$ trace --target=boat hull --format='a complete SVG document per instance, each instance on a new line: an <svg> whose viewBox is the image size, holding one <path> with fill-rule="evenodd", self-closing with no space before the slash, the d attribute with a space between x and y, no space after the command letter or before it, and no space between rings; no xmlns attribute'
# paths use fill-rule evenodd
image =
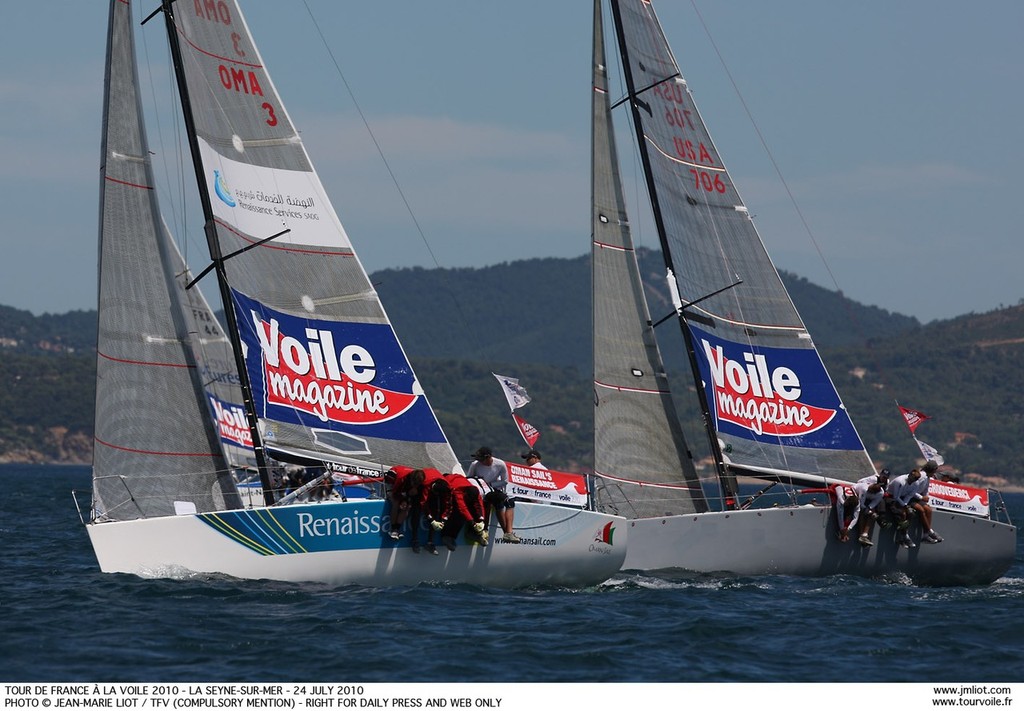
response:
<svg viewBox="0 0 1024 711"><path fill-rule="evenodd" d="M144 577L180 577L194 573L223 574L239 578L324 583L333 585L400 586L432 581L509 588L538 585L585 586L600 583L617 573L624 559L628 533L625 519L601 513L548 505L521 503L516 506L516 531L523 541L520 545L500 542L501 532L491 520L490 544L485 547L459 539L453 552L438 543L438 555L412 552L409 530L398 543L384 535L386 513L384 500L364 500L302 504L280 507L182 515L117 522L93 522L86 526L102 572L132 573ZM418 532L420 543L426 542L426 531Z"/></svg>
<svg viewBox="0 0 1024 711"><path fill-rule="evenodd" d="M905 576L918 585L986 585L1004 575L1015 558L1017 527L974 516L934 511L933 526L945 539L939 545L920 542L920 527L912 526L911 537L918 547L906 549L896 544L892 530L874 527L872 547L865 547L852 539L844 544L838 540L832 507L806 506L658 517L628 521L630 543L623 570L650 571L674 569L696 573L740 575L788 575L818 577L842 574L870 577Z"/></svg>

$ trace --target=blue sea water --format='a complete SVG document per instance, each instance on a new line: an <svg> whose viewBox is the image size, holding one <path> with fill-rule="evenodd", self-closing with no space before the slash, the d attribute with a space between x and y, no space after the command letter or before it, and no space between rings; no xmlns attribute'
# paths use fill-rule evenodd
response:
<svg viewBox="0 0 1024 711"><path fill-rule="evenodd" d="M200 576L175 580L151 580L100 573L70 491L90 488L88 467L0 466L0 541L3 549L0 579L0 678L9 681L301 681L364 682L1011 682L1024 680L1024 549L1018 531L1018 555L1007 575L988 587L937 589L839 576L820 580L783 577L674 580L624 574L593 588L504 591L463 586L424 586L389 589L341 588ZM1004 496L1016 524L1024 520L1024 494Z"/></svg>

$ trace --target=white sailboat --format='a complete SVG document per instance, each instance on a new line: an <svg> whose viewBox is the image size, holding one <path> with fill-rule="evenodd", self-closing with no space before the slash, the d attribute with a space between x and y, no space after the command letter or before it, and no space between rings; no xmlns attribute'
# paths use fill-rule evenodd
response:
<svg viewBox="0 0 1024 711"><path fill-rule="evenodd" d="M180 3L165 0L152 16L165 20L205 223L205 233L227 321L226 333L210 320L209 307L191 293L190 278L161 221L139 101L131 6L126 0L110 0L102 148L99 323L93 496L87 530L101 569L152 577L208 572L238 577L380 586L436 581L510 587L544 584L579 586L599 583L617 572L624 557L627 537L622 518L586 508L528 503L517 505L516 528L523 543L502 543L491 525L491 545L461 544L436 556L414 553L406 539L392 542L382 476L392 465L455 471L459 463L432 410L269 77L236 2ZM269 468L279 461L334 467L363 477L379 494L374 498L342 498L316 503L274 496ZM260 475L265 505L251 508L240 499L232 469L250 455ZM225 430L248 431L226 450Z"/></svg>
<svg viewBox="0 0 1024 711"><path fill-rule="evenodd" d="M595 421L595 472L600 478L599 509L629 517L630 545L623 568L629 570L677 569L699 573L880 576L901 574L920 584L986 584L1000 577L1015 559L1016 529L994 505L977 516L936 508L934 525L946 540L906 549L876 526L871 545L840 541L833 507L802 505L796 496L774 507L739 499L737 477L759 478L765 487L828 488L875 474L874 466L759 236L682 77L650 0L609 0L628 107L675 305L669 319L652 319L640 279L619 176L608 89L601 0L594 5L592 234ZM717 478L721 504L715 505L701 485L676 412L654 330L660 322L680 324Z"/></svg>

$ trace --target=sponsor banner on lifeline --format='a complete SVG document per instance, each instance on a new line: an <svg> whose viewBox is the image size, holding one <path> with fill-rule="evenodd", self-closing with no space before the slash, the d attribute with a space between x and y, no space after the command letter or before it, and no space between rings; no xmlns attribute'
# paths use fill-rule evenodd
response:
<svg viewBox="0 0 1024 711"><path fill-rule="evenodd" d="M507 494L519 498L582 507L586 507L588 490L585 477L583 475L529 467L508 462L507 464L509 475Z"/></svg>
<svg viewBox="0 0 1024 711"><path fill-rule="evenodd" d="M989 516L989 501L987 489L965 486L955 483L936 481L929 482L928 493L929 503L932 507L942 509L983 516Z"/></svg>

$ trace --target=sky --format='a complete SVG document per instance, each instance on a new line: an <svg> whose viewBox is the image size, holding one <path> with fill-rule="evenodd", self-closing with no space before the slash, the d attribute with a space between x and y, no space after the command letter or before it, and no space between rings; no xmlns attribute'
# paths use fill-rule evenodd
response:
<svg viewBox="0 0 1024 711"><path fill-rule="evenodd" d="M805 0L654 0L665 31L706 123L776 265L859 301L928 321L1017 304L1024 296L1020 275L1024 252L1019 216L1024 158L1024 4L1016 0L921 0L812 3ZM589 134L591 3L584 0L373 0L256 0L243 8L265 62L367 272L390 267L478 267L536 257L577 257L589 250ZM101 102L107 9L105 0L61 0L6 5L0 50L0 152L0 205L5 224L0 272L0 304L44 314L95 308ZM191 245L199 231L190 202L170 187L159 194L173 229ZM144 27L138 50L159 64L142 74L166 88L166 51L161 22ZM161 160L173 153L174 131L167 119L148 129L151 147ZM639 244L657 248L655 233L636 220L635 237ZM632 153L619 143L628 177L636 170ZM136 2L136 14L157 4ZM640 189L626 188L632 205Z"/></svg>

